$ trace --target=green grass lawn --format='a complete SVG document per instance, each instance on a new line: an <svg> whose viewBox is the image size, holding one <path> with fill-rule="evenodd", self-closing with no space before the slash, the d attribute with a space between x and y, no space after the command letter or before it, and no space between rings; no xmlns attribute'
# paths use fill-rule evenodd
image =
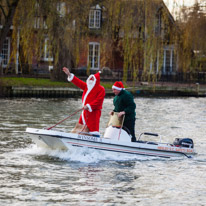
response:
<svg viewBox="0 0 206 206"><path fill-rule="evenodd" d="M76 86L71 83L67 82L53 81L49 79L36 78L32 78L16 77L0 77L0 85L3 86L33 86L50 87L74 87ZM112 85L112 83L109 83L101 82L101 85L105 87L105 89L111 89Z"/></svg>
<svg viewBox="0 0 206 206"><path fill-rule="evenodd" d="M51 81L50 79L32 78L14 77L1 77L0 79L1 85L6 86L36 86L53 87L65 87L72 86L67 82L63 82Z"/></svg>

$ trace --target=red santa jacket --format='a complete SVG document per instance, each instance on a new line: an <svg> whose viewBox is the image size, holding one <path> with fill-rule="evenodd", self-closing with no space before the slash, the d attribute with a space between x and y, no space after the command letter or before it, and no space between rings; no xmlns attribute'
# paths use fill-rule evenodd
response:
<svg viewBox="0 0 206 206"><path fill-rule="evenodd" d="M68 80L75 84L78 87L83 90L82 101L82 106L83 106L87 105L89 109L89 112L84 110L81 115L80 118L79 123L86 125L84 124L86 124L91 132L99 132L99 124L103 102L105 95L105 91L104 87L100 85L100 76L99 72L94 75L90 75L87 80L86 83L81 80L72 74L70 78L68 78ZM91 79L93 79L93 80L90 84Z"/></svg>

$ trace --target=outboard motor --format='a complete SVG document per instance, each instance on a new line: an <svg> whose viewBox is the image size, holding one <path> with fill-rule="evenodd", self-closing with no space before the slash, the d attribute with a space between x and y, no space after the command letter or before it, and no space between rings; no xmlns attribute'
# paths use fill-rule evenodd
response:
<svg viewBox="0 0 206 206"><path fill-rule="evenodd" d="M192 139L188 138L176 138L173 144L178 147L179 147L194 148L194 144Z"/></svg>

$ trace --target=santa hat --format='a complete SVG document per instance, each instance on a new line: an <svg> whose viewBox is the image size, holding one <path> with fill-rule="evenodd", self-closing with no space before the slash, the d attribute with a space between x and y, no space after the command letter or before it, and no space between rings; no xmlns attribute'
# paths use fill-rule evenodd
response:
<svg viewBox="0 0 206 206"><path fill-rule="evenodd" d="M125 89L123 83L120 81L116 81L112 87L112 89L115 89L121 91L119 90Z"/></svg>
<svg viewBox="0 0 206 206"><path fill-rule="evenodd" d="M100 80L100 75L101 71L99 71L95 74L94 75L97 80Z"/></svg>
<svg viewBox="0 0 206 206"><path fill-rule="evenodd" d="M99 85L100 83L100 72L95 73L97 74L92 74L88 77L86 81L87 85L87 86L89 89L90 91L95 85ZM90 81L93 77L93 81L91 84Z"/></svg>

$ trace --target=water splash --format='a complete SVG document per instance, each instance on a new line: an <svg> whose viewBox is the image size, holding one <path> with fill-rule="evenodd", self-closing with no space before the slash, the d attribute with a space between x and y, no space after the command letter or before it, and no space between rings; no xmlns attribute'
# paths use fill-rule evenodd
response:
<svg viewBox="0 0 206 206"><path fill-rule="evenodd" d="M127 154L117 153L106 151L102 151L88 148L78 147L69 146L69 149L66 151L57 150L53 150L48 148L40 148L33 144L28 147L17 151L15 152L18 153L28 155L33 155L42 156L47 155L49 159L49 157L57 158L61 160L70 162L91 163L98 163L102 161L134 161L161 160L165 160L159 157L154 157L142 156Z"/></svg>

